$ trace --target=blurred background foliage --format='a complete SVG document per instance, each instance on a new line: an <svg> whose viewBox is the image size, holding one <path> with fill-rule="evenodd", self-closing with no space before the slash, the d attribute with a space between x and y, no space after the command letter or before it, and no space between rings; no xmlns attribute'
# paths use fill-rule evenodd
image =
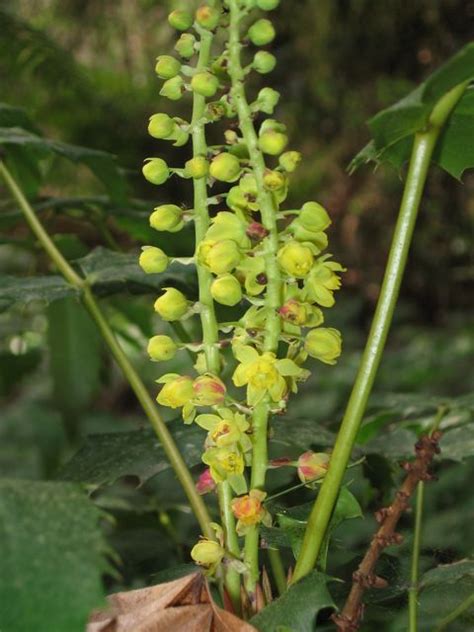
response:
<svg viewBox="0 0 474 632"><path fill-rule="evenodd" d="M3 0L0 9L0 78L3 102L23 108L46 137L116 154L130 193L120 201L112 199L84 165L66 163L54 156L44 160L31 196L46 227L65 256L99 278L96 285L113 328L152 390L160 369L148 361L145 352L147 337L168 327L154 319L151 302L162 281L147 286L133 267L133 257L143 243L160 245L173 255L189 255L194 243L189 230L177 235L153 233L146 224L149 211L160 202L190 203L190 183L172 179L157 191L143 180L139 171L144 157L157 154L179 167L187 152L152 140L146 133L147 118L158 110L189 118L189 100L172 105L158 96L158 82L152 68L157 55L172 49L173 37L165 16L176 3L160 0ZM288 126L293 147L303 152L304 162L292 181L290 208L312 198L325 204L333 219L331 252L349 268L330 324L342 328L346 350L337 368L314 366L314 375L290 409L282 436L311 421L306 444L275 441L274 456L331 444L316 438L335 431L353 380L378 293L402 188L402 175L388 168L364 168L349 177L346 164L370 138L364 121L401 97L474 36L474 2L467 0L415 0L411 2L360 0L296 0L282 3L275 15L278 36L274 47L279 63L270 83L283 94L277 114ZM71 295L53 302L28 301L20 294L0 302L0 395L2 406L0 429L0 474L28 479L63 478L88 483L98 505L115 516L115 526L107 528L110 540L122 559L112 587L139 586L161 579L157 571L185 562L196 532L182 495L149 433L129 456L129 436L113 450L98 442L90 465L84 437L96 433L129 433L147 425L129 388L106 353L87 315ZM352 488L364 510L372 511L386 501L400 477L393 464L412 449L414 434L402 434L427 426L441 401L451 401L447 427L473 428L473 402L462 397L473 390L474 173L466 172L462 186L434 166L426 193L393 330L367 420L374 446L366 463L351 471ZM440 466L441 483L429 489L423 562L426 568L472 554L474 506L465 482L472 473L474 447L461 435L464 451ZM5 192L0 188L0 274L25 278L48 275L52 269ZM339 539L331 566L335 574L348 573L365 548L373 523L355 520ZM387 618L384 604L403 613L404 599L396 589L406 581L408 545L385 559L395 585L374 610L373 629ZM191 437L182 441L190 464L198 463L200 437ZM182 284L192 296L194 276L180 269L171 271L172 283ZM290 470L281 470L269 477L276 491L295 481ZM181 354L166 369L181 371L189 361ZM291 504L308 501L312 493L305 490L293 496ZM403 615L398 623L395 617L390 630L404 630ZM197 325L188 323L188 335L198 338ZM80 446L82 457L68 462ZM222 310L223 318L232 317L232 310Z"/></svg>

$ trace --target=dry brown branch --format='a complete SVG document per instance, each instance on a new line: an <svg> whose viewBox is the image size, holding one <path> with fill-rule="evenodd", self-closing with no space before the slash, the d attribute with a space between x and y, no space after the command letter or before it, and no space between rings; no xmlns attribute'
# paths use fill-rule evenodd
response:
<svg viewBox="0 0 474 632"><path fill-rule="evenodd" d="M383 550L390 545L401 543L402 537L395 529L402 514L408 508L409 500L420 481L428 481L434 478L428 471L433 458L439 451L438 442L441 436L440 432L435 432L430 436L422 436L415 446L416 457L414 461L404 463L403 467L407 475L401 487L397 492L391 505L376 512L375 516L377 521L380 525L362 561L352 577L352 587L341 613L332 616L339 632L354 632L358 630L363 614L364 609L362 598L366 588L383 588L387 586L387 581L375 574L375 566Z"/></svg>

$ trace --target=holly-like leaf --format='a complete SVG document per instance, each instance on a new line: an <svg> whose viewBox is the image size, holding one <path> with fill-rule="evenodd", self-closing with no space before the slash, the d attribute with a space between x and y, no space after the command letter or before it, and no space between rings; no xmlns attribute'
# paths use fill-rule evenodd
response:
<svg viewBox="0 0 474 632"><path fill-rule="evenodd" d="M10 632L50 632L54 631L83 632L90 611L100 605L104 598L101 576L106 569L106 561L103 555L105 545L98 525L101 514L76 485L61 483L24 481L0 479L0 554L2 562L0 577L0 629Z"/></svg>
<svg viewBox="0 0 474 632"><path fill-rule="evenodd" d="M403 99L375 115L368 123L373 139L354 159L348 168L352 172L362 164L370 162L388 162L398 168L408 160L415 134L425 129L432 110L441 97L457 85L474 78L474 43L466 46L436 71L424 82ZM465 169L474 166L474 153L471 148L474 137L474 89L468 89L454 109L439 141L433 159L440 166L456 178L460 178Z"/></svg>
<svg viewBox="0 0 474 632"><path fill-rule="evenodd" d="M9 276L0 276L0 312L4 311L14 305L26 305L32 301L41 301L47 304L63 298L77 295L76 289L59 276L35 277L31 277L21 278Z"/></svg>
<svg viewBox="0 0 474 632"><path fill-rule="evenodd" d="M0 144L8 148L11 146L34 150L38 153L36 158L40 159L52 153L59 155L75 163L84 163L105 186L111 198L119 203L126 199L126 187L125 180L119 169L114 156L105 152L48 139L19 127L0 127Z"/></svg>
<svg viewBox="0 0 474 632"><path fill-rule="evenodd" d="M123 476L136 476L141 484L158 474L169 469L170 465L159 441L154 433L149 429L137 431L118 433L108 433L89 436L79 450L65 466L58 475L58 479L84 483L96 487L111 484ZM204 433L198 426L183 427L172 424L170 427L175 441L188 467L194 466L201 462L201 457L204 439Z"/></svg>
<svg viewBox="0 0 474 632"><path fill-rule="evenodd" d="M315 623L318 613L325 608L335 608L336 606L328 590L327 585L333 579L317 571L314 571L292 586L280 597L271 603L249 621L254 627L263 632L282 632L286 631L311 632L315 629Z"/></svg>

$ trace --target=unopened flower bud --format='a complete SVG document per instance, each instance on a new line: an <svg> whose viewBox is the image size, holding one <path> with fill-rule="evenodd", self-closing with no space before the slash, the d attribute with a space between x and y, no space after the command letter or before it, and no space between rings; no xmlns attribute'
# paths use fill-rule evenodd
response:
<svg viewBox="0 0 474 632"><path fill-rule="evenodd" d="M171 26L175 29L180 31L184 31L188 29L192 26L193 22L193 15L189 12L185 10L178 9L171 12L168 17L168 21Z"/></svg>
<svg viewBox="0 0 474 632"><path fill-rule="evenodd" d="M161 405L174 409L179 408L190 402L193 396L193 381L191 377L187 376L179 376L165 383L157 397L157 402Z"/></svg>
<svg viewBox="0 0 474 632"><path fill-rule="evenodd" d="M157 185L161 185L169 178L170 174L169 169L166 163L163 159L159 158L152 158L142 167L142 172L146 180L153 184Z"/></svg>
<svg viewBox="0 0 474 632"><path fill-rule="evenodd" d="M177 76L181 69L181 64L178 60L171 56L167 55L162 55L157 58L157 62L155 67L155 71L158 76L163 79L170 79Z"/></svg>
<svg viewBox="0 0 474 632"><path fill-rule="evenodd" d="M152 274L161 273L165 271L168 266L169 260L166 254L160 248L152 246L144 246L139 258L139 264L145 273Z"/></svg>
<svg viewBox="0 0 474 632"><path fill-rule="evenodd" d="M276 191L281 189L287 184L287 180L284 174L278 171L266 169L263 180L265 188L271 191Z"/></svg>
<svg viewBox="0 0 474 632"><path fill-rule="evenodd" d="M195 486L197 492L201 495L208 493L216 489L216 484L211 475L210 468L206 468L201 474L198 479Z"/></svg>
<svg viewBox="0 0 474 632"><path fill-rule="evenodd" d="M266 51L258 51L255 55L252 63L252 67L260 74L266 74L272 72L276 65L276 59L274 55Z"/></svg>
<svg viewBox="0 0 474 632"><path fill-rule="evenodd" d="M203 241L198 248L198 260L210 270L214 274L219 275L231 272L240 263L242 255L236 243L232 240L226 239L216 242Z"/></svg>
<svg viewBox="0 0 474 632"><path fill-rule="evenodd" d="M301 482L305 483L317 480L325 476L326 475L330 459L329 455L325 453L316 453L311 451L307 451L300 456L298 460L298 467L297 471Z"/></svg>
<svg viewBox="0 0 474 632"><path fill-rule="evenodd" d="M324 207L316 202L306 202L303 206L299 215L296 221L304 228L311 231L316 232L324 231L331 224L331 220L327 212Z"/></svg>
<svg viewBox="0 0 474 632"><path fill-rule="evenodd" d="M208 98L214 96L217 91L219 87L219 81L215 75L206 71L202 71L204 72L199 72L192 77L191 83L191 87L194 92L200 95Z"/></svg>
<svg viewBox="0 0 474 632"><path fill-rule="evenodd" d="M217 180L230 183L237 180L241 172L240 160L235 156L226 152L216 155L211 163L210 168L210 175Z"/></svg>
<svg viewBox="0 0 474 632"><path fill-rule="evenodd" d="M178 232L183 226L183 219L182 221L183 212L181 208L172 204L166 204L155 208L154 212L150 215L150 226L154 229L159 231Z"/></svg>
<svg viewBox="0 0 474 632"><path fill-rule="evenodd" d="M279 101L280 97L280 93L273 89L269 87L265 87L260 90L258 94L256 103L259 110L267 114L273 114L275 108Z"/></svg>
<svg viewBox="0 0 474 632"><path fill-rule="evenodd" d="M209 30L214 30L218 26L220 19L221 14L219 10L213 7L207 5L203 5L197 9L196 14L196 20L197 24L203 28Z"/></svg>
<svg viewBox="0 0 474 632"><path fill-rule="evenodd" d="M240 302L242 298L242 290L239 282L232 274L224 274L213 281L211 285L211 294L214 300L221 304L228 306L234 306Z"/></svg>
<svg viewBox="0 0 474 632"><path fill-rule="evenodd" d="M170 137L174 133L176 128L176 124L174 120L168 115L164 113L158 113L151 116L149 120L148 131L151 136L158 139L165 139Z"/></svg>
<svg viewBox="0 0 474 632"><path fill-rule="evenodd" d="M170 337L165 335L157 335L152 337L149 341L147 349L148 354L153 361L164 361L172 359L178 350L178 347Z"/></svg>
<svg viewBox="0 0 474 632"><path fill-rule="evenodd" d="M191 549L191 558L199 565L208 568L216 567L223 559L225 551L219 543L205 538L203 538Z"/></svg>
<svg viewBox="0 0 474 632"><path fill-rule="evenodd" d="M171 100L175 101L179 100L182 96L184 91L184 82L181 76L178 75L170 79L166 80L163 84L159 94Z"/></svg>
<svg viewBox="0 0 474 632"><path fill-rule="evenodd" d="M180 37L176 43L174 48L179 55L185 59L190 59L193 55L195 51L195 47L196 39L192 34L188 33L183 33Z"/></svg>
<svg viewBox="0 0 474 632"><path fill-rule="evenodd" d="M269 20L265 19L259 19L249 28L248 32L248 36L250 40L254 45L259 46L264 46L272 42L275 36L275 30L272 24Z"/></svg>
<svg viewBox="0 0 474 632"><path fill-rule="evenodd" d="M301 153L297 151L287 151L282 154L279 158L279 164L286 172L290 173L294 172L297 167L301 161L302 157Z"/></svg>
<svg viewBox="0 0 474 632"><path fill-rule="evenodd" d="M310 248L295 241L291 241L284 245L278 252L278 261L282 269L288 274L296 278L305 278L311 270L314 260L313 254Z"/></svg>
<svg viewBox="0 0 474 632"><path fill-rule="evenodd" d="M194 392L193 402L198 406L217 406L223 404L225 399L226 389L225 385L218 377L211 375L203 375L194 380L193 386Z"/></svg>
<svg viewBox="0 0 474 632"><path fill-rule="evenodd" d="M301 326L305 324L307 319L308 313L306 306L294 299L290 299L284 303L280 309L279 312L282 318L286 321L298 326Z"/></svg>
<svg viewBox="0 0 474 632"><path fill-rule="evenodd" d="M340 332L333 328L318 328L312 330L307 334L304 347L306 351L310 356L319 360L326 364L335 365L337 358L341 355L342 347L342 338Z"/></svg>
<svg viewBox="0 0 474 632"><path fill-rule="evenodd" d="M209 164L207 160L204 156L196 156L185 163L185 167L184 172L186 177L189 177L194 179L198 179L206 177L209 171Z"/></svg>
<svg viewBox="0 0 474 632"><path fill-rule="evenodd" d="M274 130L267 130L261 134L258 141L258 145L262 152L271 155L277 155L281 153L285 148L288 143L288 139L287 135L281 132Z"/></svg>
<svg viewBox="0 0 474 632"><path fill-rule="evenodd" d="M178 290L174 288L163 288L166 290L164 294L155 301L154 306L155 311L160 315L163 320L168 321L173 321L178 320L184 316L188 310L188 302L185 296Z"/></svg>
<svg viewBox="0 0 474 632"><path fill-rule="evenodd" d="M269 11L273 10L278 7L280 0L256 0L257 7L262 10L267 11Z"/></svg>

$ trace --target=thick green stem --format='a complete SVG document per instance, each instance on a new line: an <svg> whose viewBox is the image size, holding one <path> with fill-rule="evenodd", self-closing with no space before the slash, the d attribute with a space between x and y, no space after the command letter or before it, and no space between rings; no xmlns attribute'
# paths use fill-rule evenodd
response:
<svg viewBox="0 0 474 632"><path fill-rule="evenodd" d="M210 289L212 281L212 275L206 268L198 263L196 259L199 288L200 316L202 328L204 352L208 371L215 375L219 375L221 370L221 362L218 344L219 340L219 335L213 300ZM240 549L237 534L235 528L235 519L231 509L232 491L227 481L218 485L218 495L222 525L224 530L227 549L236 557L240 557ZM209 226L208 195L206 178L194 179L194 212L196 249L204 237ZM206 102L205 97L193 92L192 136L193 150L193 156L207 156L207 144L203 119L205 112ZM225 574L225 580L226 588L236 611L240 613L240 576L234 569L228 568ZM209 66L213 36L212 32L202 29L200 33L201 37L199 55L196 71L204 70Z"/></svg>
<svg viewBox="0 0 474 632"><path fill-rule="evenodd" d="M287 579L284 566L282 560L279 550L270 548L268 551L268 556L270 563L273 576L277 590L278 594L281 595L286 591L287 585Z"/></svg>
<svg viewBox="0 0 474 632"><path fill-rule="evenodd" d="M281 306L282 285L280 272L277 261L278 244L277 209L273 196L264 186L265 161L258 147L258 138L254 127L252 114L246 96L244 84L244 73L241 61L240 23L243 14L240 12L237 0L230 0L228 4L230 11L229 42L229 61L228 70L232 82L231 95L238 114L240 128L248 150L253 171L257 185L257 199L261 213L262 223L268 232L265 242L264 258L267 281L265 304L268 310L265 328L264 350L276 353L278 346L280 331L280 319L277 311ZM256 407L253 417L253 445L251 487L264 490L268 462L267 451L267 434L269 414L269 402L268 398ZM246 536L245 549L245 559L250 571L246 587L252 596L259 575L258 558L259 527L254 525Z"/></svg>
<svg viewBox="0 0 474 632"><path fill-rule="evenodd" d="M177 477L183 488L203 533L208 537L214 539L215 535L210 525L210 517L202 498L196 491L193 479L168 429L140 377L119 344L85 280L76 273L58 250L40 222L31 206L4 163L0 161L0 174L11 194L18 204L24 215L28 224L42 246L65 279L78 290L81 295L83 302L96 324L116 361L135 394L159 439L169 461L175 472Z"/></svg>
<svg viewBox="0 0 474 632"><path fill-rule="evenodd" d="M358 430L360 425L382 356L397 301L419 208L433 151L442 128L446 120L465 90L467 83L463 83L446 94L437 104L432 113L426 130L415 135L413 148L398 219L395 229L380 295L365 349L342 423L335 444L328 471L309 518L304 538L293 576L292 582L296 582L311 571L316 563L349 460Z"/></svg>
<svg viewBox="0 0 474 632"><path fill-rule="evenodd" d="M419 569L419 559L421 544L421 536L423 509L424 493L424 484L421 480L417 485L416 502L416 507L414 533L414 538L413 542L411 566L411 576L410 586L408 592L409 622L409 632L417 632L418 589Z"/></svg>

